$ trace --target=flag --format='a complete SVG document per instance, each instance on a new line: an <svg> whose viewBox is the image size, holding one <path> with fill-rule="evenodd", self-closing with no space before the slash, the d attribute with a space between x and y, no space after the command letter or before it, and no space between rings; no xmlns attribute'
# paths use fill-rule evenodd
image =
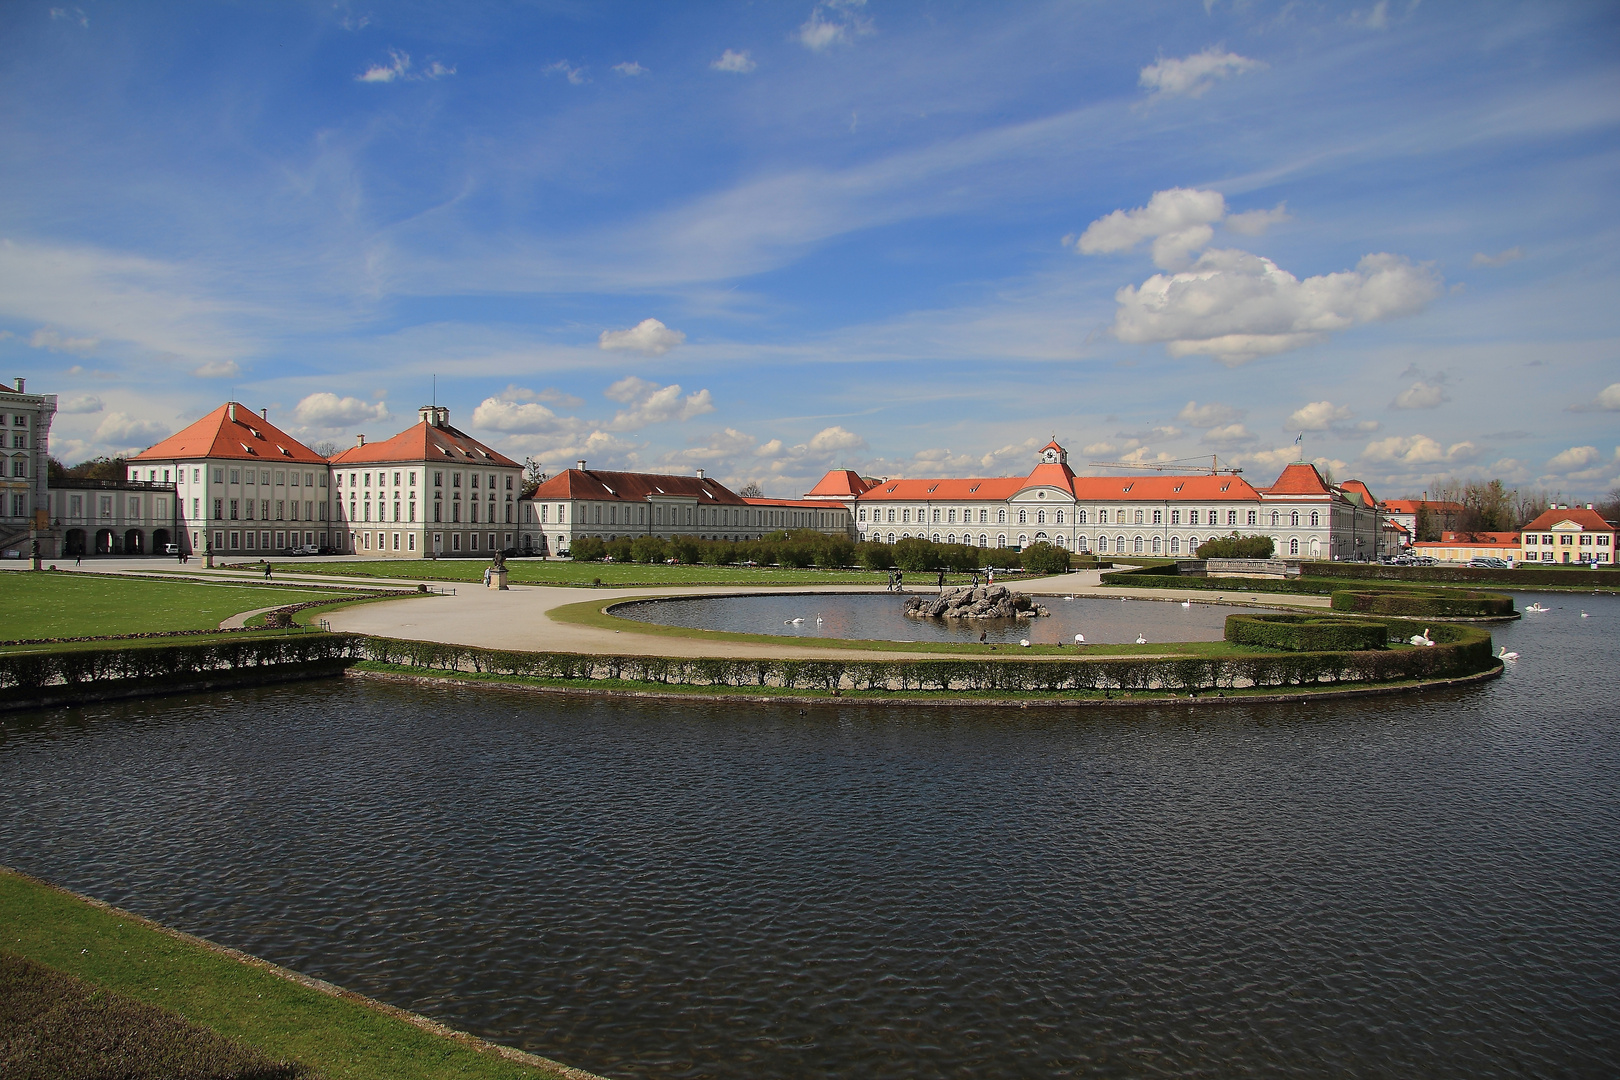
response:
<svg viewBox="0 0 1620 1080"><path fill-rule="evenodd" d="M1302 430L1296 437L1295 442L1296 446L1302 445L1303 434Z"/></svg>

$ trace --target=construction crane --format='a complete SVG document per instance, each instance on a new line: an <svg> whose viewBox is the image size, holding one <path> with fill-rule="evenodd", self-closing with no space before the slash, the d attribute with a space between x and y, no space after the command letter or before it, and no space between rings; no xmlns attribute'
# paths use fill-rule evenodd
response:
<svg viewBox="0 0 1620 1080"><path fill-rule="evenodd" d="M1114 468L1136 470L1151 470L1157 472L1169 472L1216 475L1221 474L1237 475L1243 472L1241 468L1228 467L1224 469L1219 466L1217 455L1212 455L1210 465L1193 464L1197 459L1192 458L1174 459L1162 462L1089 462L1090 466L1096 468Z"/></svg>

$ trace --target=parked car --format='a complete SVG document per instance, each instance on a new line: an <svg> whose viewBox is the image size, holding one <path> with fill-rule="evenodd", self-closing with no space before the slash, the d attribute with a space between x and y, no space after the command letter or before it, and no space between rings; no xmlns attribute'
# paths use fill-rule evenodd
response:
<svg viewBox="0 0 1620 1080"><path fill-rule="evenodd" d="M163 551L163 555L174 556L178 556L180 553L180 547L176 544L165 544Z"/></svg>
<svg viewBox="0 0 1620 1080"><path fill-rule="evenodd" d="M1477 556L1470 560L1468 566L1476 568L1505 569L1511 569L1513 564L1499 557Z"/></svg>

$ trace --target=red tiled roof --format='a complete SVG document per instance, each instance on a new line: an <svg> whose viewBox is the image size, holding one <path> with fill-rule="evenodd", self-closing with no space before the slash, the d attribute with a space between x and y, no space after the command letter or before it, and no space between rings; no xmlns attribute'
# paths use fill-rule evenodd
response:
<svg viewBox="0 0 1620 1080"><path fill-rule="evenodd" d="M327 459L291 437L244 405L229 401L175 434L157 443L129 460L133 462L207 458L326 465ZM236 419L230 419L233 408Z"/></svg>
<svg viewBox="0 0 1620 1080"><path fill-rule="evenodd" d="M1582 509L1550 509L1541 514L1533 521L1524 527L1525 532L1550 529L1565 521L1573 522L1584 530L1611 531L1616 530L1616 524L1608 521L1594 510Z"/></svg>
<svg viewBox="0 0 1620 1080"><path fill-rule="evenodd" d="M1072 493L1075 475L1066 464L1042 462L1034 468L1025 481L1024 487L1052 487Z"/></svg>
<svg viewBox="0 0 1620 1080"><path fill-rule="evenodd" d="M350 448L332 457L332 466L347 467L377 463L410 462L424 462L447 465L520 467L518 463L453 427L432 425L424 421L388 439Z"/></svg>
<svg viewBox="0 0 1620 1080"><path fill-rule="evenodd" d="M593 470L568 469L542 483L531 497L537 501L572 500L637 502L662 496L668 496L698 499L704 505L745 505L747 501L713 479L687 476ZM826 504L812 504L824 509Z"/></svg>
<svg viewBox="0 0 1620 1080"><path fill-rule="evenodd" d="M868 489L873 485L851 470L831 470L807 493L806 497L820 496L825 497L848 497L857 496Z"/></svg>
<svg viewBox="0 0 1620 1080"><path fill-rule="evenodd" d="M1356 479L1351 479L1338 486L1345 492L1360 495L1368 507L1377 506L1377 501L1374 497L1365 483Z"/></svg>
<svg viewBox="0 0 1620 1080"><path fill-rule="evenodd" d="M1273 495L1326 495L1330 493L1327 485L1314 465L1306 462L1295 462L1286 466L1272 486L1259 490L1263 493Z"/></svg>
<svg viewBox="0 0 1620 1080"><path fill-rule="evenodd" d="M939 479L895 479L883 482L869 489L860 496L861 501L1004 501L1026 485L1023 477L1003 477L999 478Z"/></svg>
<svg viewBox="0 0 1620 1080"><path fill-rule="evenodd" d="M1398 499L1388 501L1382 504L1386 512L1408 514L1415 514L1420 506L1426 507L1431 511L1438 511L1448 513L1462 513L1466 508L1460 503L1448 501Z"/></svg>

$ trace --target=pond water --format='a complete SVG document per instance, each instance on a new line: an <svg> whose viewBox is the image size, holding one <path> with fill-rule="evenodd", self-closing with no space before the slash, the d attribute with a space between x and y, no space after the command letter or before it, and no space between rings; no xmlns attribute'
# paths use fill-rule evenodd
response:
<svg viewBox="0 0 1620 1080"><path fill-rule="evenodd" d="M906 594L799 594L732 596L633 602L615 606L612 613L625 618L674 626L799 638L823 637L867 640L972 642L985 632L988 641L999 643L1073 644L1076 633L1084 635L1088 643L1128 643L1145 636L1149 642L1222 640L1227 615L1254 612L1257 608L1194 602L1185 607L1178 601L1123 600L1087 597L1035 596L1052 615L1030 619L953 620L908 618L902 613L908 596L938 596L935 588Z"/></svg>
<svg viewBox="0 0 1620 1080"><path fill-rule="evenodd" d="M831 704L813 709L559 701L496 691L431 691L351 680L2 718L0 729L0 862L482 1035L614 1077L1363 1076L1612 1076L1620 1043L1620 601L1542 596L1554 611L1492 630L1520 658L1501 680L1467 690L1287 706L928 710Z"/></svg>

